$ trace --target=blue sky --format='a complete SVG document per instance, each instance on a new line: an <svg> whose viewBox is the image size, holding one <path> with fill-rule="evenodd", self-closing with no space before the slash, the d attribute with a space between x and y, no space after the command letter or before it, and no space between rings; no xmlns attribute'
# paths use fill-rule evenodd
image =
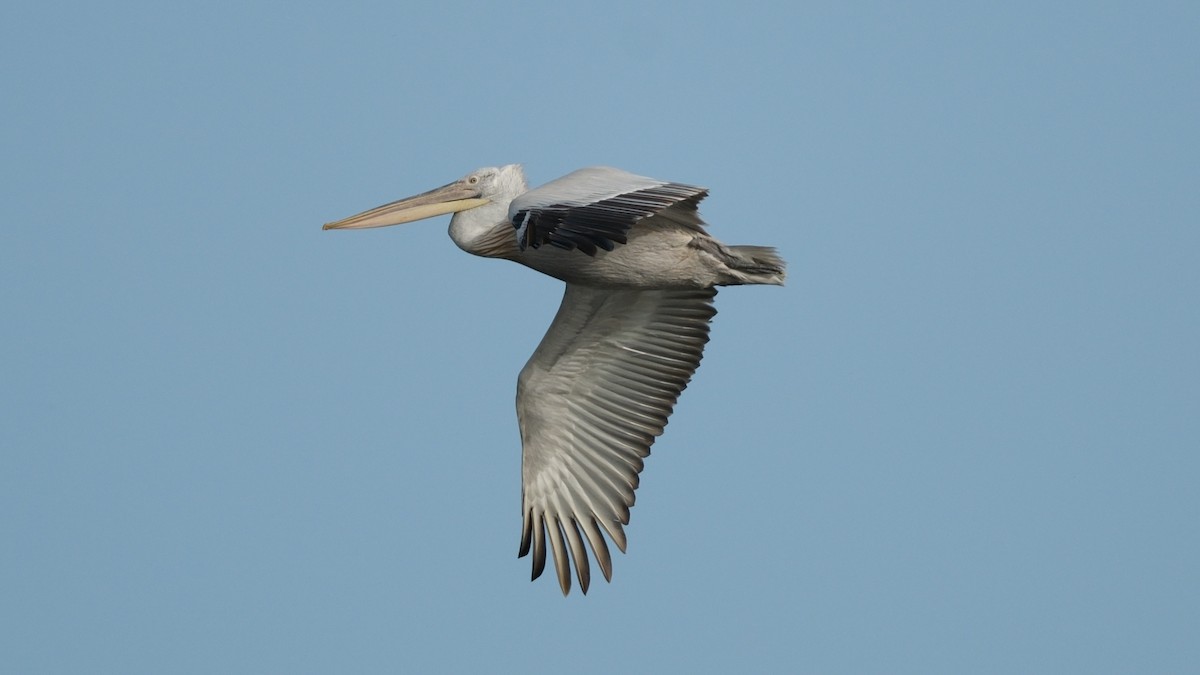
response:
<svg viewBox="0 0 1200 675"><path fill-rule="evenodd" d="M828 4L566 3L357 3L328 8L281 3L39 3L0 9L0 178L0 306L4 338L0 361L0 652L6 673L605 672L1182 672L1200 668L1197 522L1200 436L1200 141L1200 12L1193 3ZM550 577L531 584L519 546L519 444L512 404L516 375L556 311L561 285L515 265L463 256L445 236L446 219L383 230L322 233L321 223L445 183L478 166L522 162L535 185L591 163L712 188L702 211L724 241L778 246L791 263L788 287L723 289L706 359L649 460L613 581L564 599Z"/></svg>

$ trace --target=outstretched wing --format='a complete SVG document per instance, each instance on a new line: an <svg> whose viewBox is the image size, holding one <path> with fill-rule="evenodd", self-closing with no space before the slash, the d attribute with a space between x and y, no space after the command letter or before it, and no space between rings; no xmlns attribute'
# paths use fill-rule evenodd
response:
<svg viewBox="0 0 1200 675"><path fill-rule="evenodd" d="M662 433L676 400L698 367L708 335L716 289L636 290L606 290L568 284L559 310L550 329L518 377L517 409L523 447L523 529L519 556L533 552L533 579L541 575L546 563L547 534L562 592L567 595L571 585L568 547L584 594L590 582L589 561L583 542L585 537L607 581L611 579L611 557L602 531L624 552L626 543L623 525L628 523L639 473L653 441Z"/></svg>
<svg viewBox="0 0 1200 675"><path fill-rule="evenodd" d="M517 197L510 205L508 217L517 231L518 245L522 251L527 247L537 248L546 243L568 250L576 249L593 256L598 248L611 251L615 245L626 243L629 230L638 220L670 210L675 221L700 229L702 225L697 212L698 203L709 193L706 188L662 181L633 174L611 167L591 167L581 169Z"/></svg>

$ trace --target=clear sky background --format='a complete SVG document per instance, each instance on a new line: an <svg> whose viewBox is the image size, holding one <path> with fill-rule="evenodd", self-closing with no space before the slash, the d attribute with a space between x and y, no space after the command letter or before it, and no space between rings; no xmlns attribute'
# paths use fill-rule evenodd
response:
<svg viewBox="0 0 1200 675"><path fill-rule="evenodd" d="M1200 6L1195 3L756 3L610 2L582 3L9 3L0 12L0 326L0 670L12 673L646 672L981 673L1196 672L1200 667L1200 142ZM564 599L550 575L530 585L528 559L518 560L520 453L513 403L516 376L556 312L561 284L513 264L472 258L454 248L442 219L383 230L323 233L321 223L448 182L479 166L521 162L535 185L591 163L712 188L702 212L725 242L778 246L791 263L788 286L723 289L707 357L648 462L613 582Z"/></svg>

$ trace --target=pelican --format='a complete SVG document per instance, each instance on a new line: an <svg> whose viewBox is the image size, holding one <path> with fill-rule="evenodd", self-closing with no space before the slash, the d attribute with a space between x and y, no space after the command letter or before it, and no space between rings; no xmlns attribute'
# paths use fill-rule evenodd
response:
<svg viewBox="0 0 1200 675"><path fill-rule="evenodd" d="M460 249L478 256L511 260L565 282L565 292L555 319L517 379L516 408L522 444L522 531L518 558L532 553L532 580L545 570L548 538L561 591L567 596L571 587L571 558L582 593L587 593L591 577L585 539L606 580L611 582L612 562L604 534L624 553L627 542L625 532L645 456L662 433L678 397L698 367L708 337L717 285L784 284L785 262L771 247L725 245L707 233L697 208L708 189L644 177L610 167L587 167L529 191L520 165L480 168L447 185L325 225L323 229L360 229L394 225L452 213L448 234Z"/></svg>

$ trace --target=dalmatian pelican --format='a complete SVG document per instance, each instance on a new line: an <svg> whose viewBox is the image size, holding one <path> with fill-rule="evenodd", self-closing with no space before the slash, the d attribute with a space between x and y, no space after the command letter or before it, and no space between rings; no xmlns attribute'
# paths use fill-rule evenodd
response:
<svg viewBox="0 0 1200 675"><path fill-rule="evenodd" d="M545 568L548 538L562 594L570 593L572 558L579 584L585 595L591 579L585 539L606 580L611 582L612 564L605 533L623 553L627 545L625 532L643 464L656 437L661 435L678 397L698 367L708 337L717 285L784 284L785 263L772 247L726 245L709 235L697 209L708 189L654 179L607 167L587 167L529 191L520 165L480 168L445 186L324 225L324 229L359 229L395 225L450 213L449 237L464 251L479 256L511 260L565 282L565 294L552 324L517 379L516 408L522 443L522 532L518 558L533 553L532 579L538 578Z"/></svg>

